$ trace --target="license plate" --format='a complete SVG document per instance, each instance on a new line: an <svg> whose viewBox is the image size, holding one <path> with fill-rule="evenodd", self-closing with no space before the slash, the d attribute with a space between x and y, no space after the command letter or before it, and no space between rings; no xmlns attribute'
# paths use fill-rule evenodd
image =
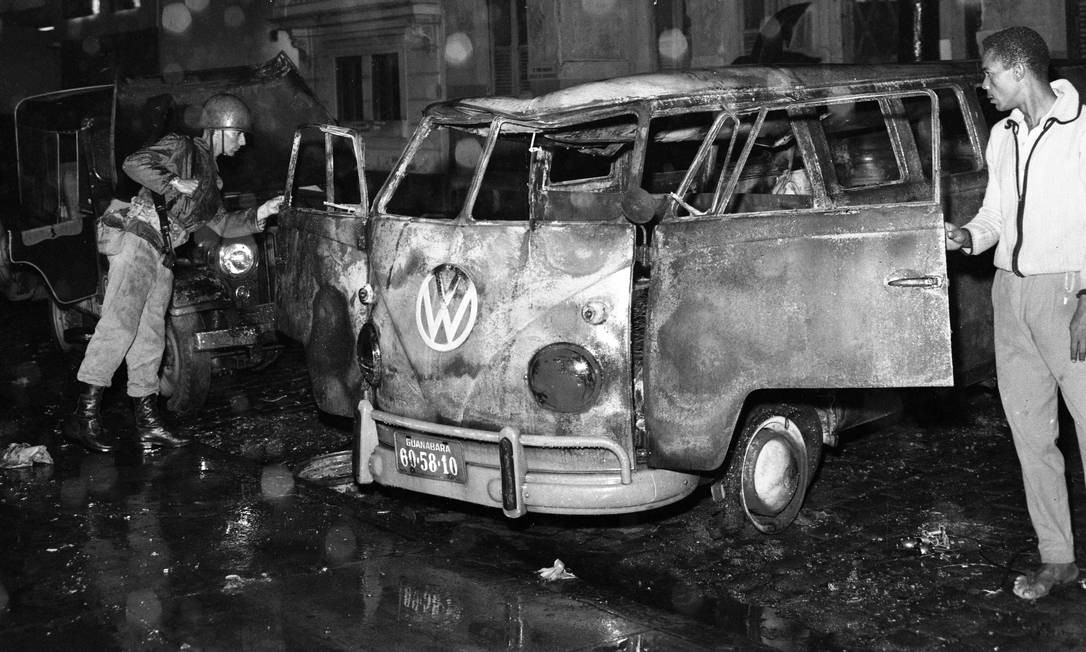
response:
<svg viewBox="0 0 1086 652"><path fill-rule="evenodd" d="M463 446L461 442L403 433L395 433L395 450L399 472L434 479L466 483L466 470L464 462Z"/></svg>

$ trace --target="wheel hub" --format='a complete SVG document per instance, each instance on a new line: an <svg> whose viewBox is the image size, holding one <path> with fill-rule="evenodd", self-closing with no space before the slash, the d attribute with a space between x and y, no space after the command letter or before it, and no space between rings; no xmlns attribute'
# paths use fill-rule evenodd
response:
<svg viewBox="0 0 1086 652"><path fill-rule="evenodd" d="M748 497L748 504L752 510L765 515L777 514L785 508L794 495L799 484L799 470L793 444L785 438L773 434L762 446L755 459L751 485L753 495Z"/></svg>
<svg viewBox="0 0 1086 652"><path fill-rule="evenodd" d="M807 467L806 449L801 433L795 423L782 416L774 416L763 422L748 443L743 457L741 485L741 499L745 510L753 523L761 530L769 532L776 531L778 521L790 521L799 508L805 490Z"/></svg>

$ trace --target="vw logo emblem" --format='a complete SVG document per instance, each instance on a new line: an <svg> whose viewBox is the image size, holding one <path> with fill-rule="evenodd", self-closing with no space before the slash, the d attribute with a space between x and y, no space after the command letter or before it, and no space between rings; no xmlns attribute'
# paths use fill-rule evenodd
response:
<svg viewBox="0 0 1086 652"><path fill-rule="evenodd" d="M452 351L464 343L470 334L475 323L478 307L478 297L475 285L463 270L453 265L443 264L432 270L421 283L416 302L416 325L423 342L433 350L441 352Z"/></svg>

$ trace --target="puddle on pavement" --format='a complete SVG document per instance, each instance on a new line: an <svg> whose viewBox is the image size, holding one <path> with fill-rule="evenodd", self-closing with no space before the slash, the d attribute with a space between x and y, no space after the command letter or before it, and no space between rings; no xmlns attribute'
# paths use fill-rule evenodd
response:
<svg viewBox="0 0 1086 652"><path fill-rule="evenodd" d="M697 649L721 642L750 644L744 637L717 630L712 638L690 630L690 621L646 609L613 595L601 600L593 588L577 582L541 583L529 573L512 577L509 569L462 558L422 540L405 539L328 498L334 494L300 485L284 465L251 466L199 447L147 454L128 448L113 455L89 455L68 449L57 452L54 465L0 472L0 506L5 526L0 533L0 545L7 553L0 561L0 623L13 647L47 639L50 646L93 647L355 647L362 641L389 640L406 649L439 646L491 649Z"/></svg>

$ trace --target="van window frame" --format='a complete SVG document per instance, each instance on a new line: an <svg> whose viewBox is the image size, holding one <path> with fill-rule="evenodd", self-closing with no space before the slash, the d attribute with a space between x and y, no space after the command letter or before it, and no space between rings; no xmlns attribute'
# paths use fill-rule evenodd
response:
<svg viewBox="0 0 1086 652"><path fill-rule="evenodd" d="M891 140L895 159L903 173L901 179L883 185L902 184L921 180L931 184L925 199L907 203L940 203L942 167L938 149L941 136L938 98L935 90L928 87L902 90L856 93L840 96L822 96L797 102L773 102L748 110L740 110L735 107L722 107L721 114L704 139L695 158L674 195L682 198L689 189L713 142L729 116L742 128L741 118L754 115L756 134L763 128L765 116L772 110L785 110L790 116L804 108L868 101L877 102ZM845 188L838 183L824 132L820 129L812 129L807 121L797 121L793 122L794 133L806 162L816 164L815 168L809 168L814 198L813 210L826 210L863 205L878 205L883 202L840 202L851 191L869 191L873 186ZM932 168L930 180L925 178L919 159L912 161L909 152L904 152L905 140L912 144L912 151L923 157L904 116L895 119L891 104L896 101L900 112L901 97L927 96L931 104L932 118L931 158ZM662 219L668 221L695 220L709 215L740 219L750 213L726 213L722 210L730 203L756 138L748 138L734 166L723 165L722 170L731 172L718 178L712 208L706 212L691 211L689 215L677 215L678 202L675 197L670 198ZM970 125L971 134L976 135L976 125ZM814 161L806 160L813 153Z"/></svg>
<svg viewBox="0 0 1086 652"><path fill-rule="evenodd" d="M424 143L436 132L444 131L448 133L460 130L480 135L483 145L466 187L462 205L458 207L455 217L442 221L459 222L476 222L484 224L513 222L518 220L501 220L479 219L472 215L486 172L503 129L511 126L522 134L544 136L550 131L558 131L615 117L632 116L636 131L630 141L629 164L612 170L611 175L600 179L613 179L622 186L623 192L639 183L644 165L643 158L646 149L647 113L643 106L627 104L573 116L565 116L552 122L520 120L502 115L490 115L488 120L471 121L443 120L440 116L424 115L393 167L392 171L375 195L372 211L379 214L391 215L387 207L410 172L413 161ZM538 196L551 189L564 190L585 182L585 179L550 183L548 164L542 148L534 145L530 150L528 186L529 193L528 224L540 221ZM415 219L430 219L422 216L403 215Z"/></svg>
<svg viewBox="0 0 1086 652"><path fill-rule="evenodd" d="M846 187L839 183L824 129L817 127L810 130L815 146L817 163L822 177L821 181L828 196L828 208L838 208L877 205L888 203L941 203L942 163L939 150L941 138L941 126L937 93L931 88L918 88L908 90L865 93L825 98L790 104L787 108L790 112L805 107L822 107L837 104L856 103L866 101L877 101L884 121L901 175L900 179L866 186ZM904 116L903 97L927 96L930 102L932 121L932 132L929 156L932 161L930 179L925 177L920 156L924 155L914 137L909 122ZM879 189L919 182L930 183L930 191L924 200L886 202L861 200L854 202L841 200Z"/></svg>
<svg viewBox="0 0 1086 652"><path fill-rule="evenodd" d="M986 167L985 149L987 142L988 131L986 127L982 130L981 125L986 125L976 91L978 84L972 84L964 86L960 83L950 83L933 88L936 93L943 88L952 92L957 102L957 109L960 113L970 141L974 163L973 169L967 171L953 172L948 174L972 174L984 171Z"/></svg>
<svg viewBox="0 0 1086 652"><path fill-rule="evenodd" d="M721 193L721 186L726 175L722 173L713 183L714 195L711 209L703 212L686 203L685 199L696 179L705 173L700 169L706 164L709 154L726 122L730 119L738 126L742 124L737 113L727 107L696 106L688 108L690 112L718 111L712 125L704 137L682 180L676 190L667 194L667 204L663 216L663 220L680 220L714 213ZM735 138L734 132L729 141L727 151L721 164L723 170L727 169ZM762 108L758 113L755 124L760 129L768 109ZM745 154L749 152L749 148L745 146L746 151L740 152L736 165L746 160ZM686 209L690 215L682 216L676 215L680 206ZM737 183L737 178L731 184Z"/></svg>

